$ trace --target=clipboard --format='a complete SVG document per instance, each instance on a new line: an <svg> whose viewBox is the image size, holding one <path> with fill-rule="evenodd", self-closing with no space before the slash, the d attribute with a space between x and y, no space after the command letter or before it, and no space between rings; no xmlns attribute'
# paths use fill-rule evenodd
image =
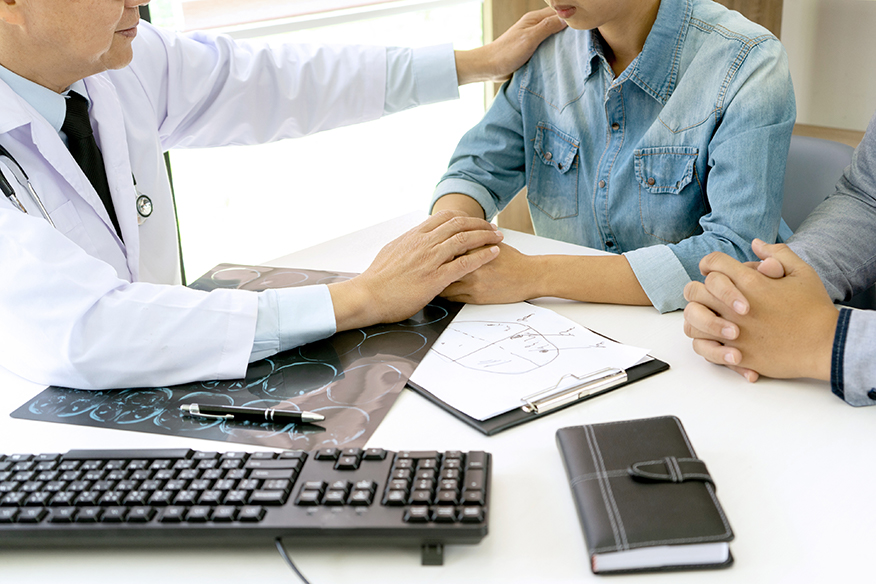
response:
<svg viewBox="0 0 876 584"><path fill-rule="evenodd" d="M625 370L607 369L595 372L582 379L583 383L559 390L543 390L522 399L523 403L520 407L484 420L475 419L444 402L416 383L408 380L407 386L427 399L484 434L490 436L507 429L539 418L597 396L669 369L668 363L649 356L649 360L633 366Z"/></svg>

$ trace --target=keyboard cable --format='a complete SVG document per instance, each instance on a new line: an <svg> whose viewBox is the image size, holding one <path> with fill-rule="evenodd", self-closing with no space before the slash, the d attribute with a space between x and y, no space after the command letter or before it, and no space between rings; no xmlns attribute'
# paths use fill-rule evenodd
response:
<svg viewBox="0 0 876 584"><path fill-rule="evenodd" d="M304 584L311 584L304 576L297 567L291 559L282 543L281 538L277 537L275 541L276 547L279 552L281 556L302 582Z"/></svg>

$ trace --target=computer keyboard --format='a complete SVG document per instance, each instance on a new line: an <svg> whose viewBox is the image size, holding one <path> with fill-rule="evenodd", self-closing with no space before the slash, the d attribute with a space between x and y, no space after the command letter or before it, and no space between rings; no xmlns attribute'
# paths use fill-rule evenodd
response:
<svg viewBox="0 0 876 584"><path fill-rule="evenodd" d="M64 454L0 454L0 547L113 546L259 544L278 538L292 542L421 545L424 564L441 564L444 544L476 544L487 534L492 455L481 451L390 451L377 448L328 448L312 452L210 452L187 449L126 450L72 450Z"/></svg>

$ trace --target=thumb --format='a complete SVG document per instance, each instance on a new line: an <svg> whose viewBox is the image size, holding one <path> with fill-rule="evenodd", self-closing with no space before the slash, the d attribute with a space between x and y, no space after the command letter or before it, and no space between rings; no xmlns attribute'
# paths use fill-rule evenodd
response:
<svg viewBox="0 0 876 584"><path fill-rule="evenodd" d="M809 266L785 244L767 244L761 240L755 239L752 243L752 249L757 256L762 260L761 266L757 270L770 277L776 278L785 275L789 275Z"/></svg>

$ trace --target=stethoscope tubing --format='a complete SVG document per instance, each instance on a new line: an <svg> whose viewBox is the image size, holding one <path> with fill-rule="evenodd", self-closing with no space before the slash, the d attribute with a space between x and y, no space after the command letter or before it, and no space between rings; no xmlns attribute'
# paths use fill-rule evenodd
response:
<svg viewBox="0 0 876 584"><path fill-rule="evenodd" d="M51 226L55 228L55 225L31 183L26 173L22 167L12 155L0 144L0 158L4 158L11 162L7 166L20 184L27 190L31 198L37 205L41 213ZM20 210L25 213L28 213L15 194L11 186L6 183L5 187L9 187L10 192L5 188L2 189L7 198ZM5 184L5 177L3 181Z"/></svg>

